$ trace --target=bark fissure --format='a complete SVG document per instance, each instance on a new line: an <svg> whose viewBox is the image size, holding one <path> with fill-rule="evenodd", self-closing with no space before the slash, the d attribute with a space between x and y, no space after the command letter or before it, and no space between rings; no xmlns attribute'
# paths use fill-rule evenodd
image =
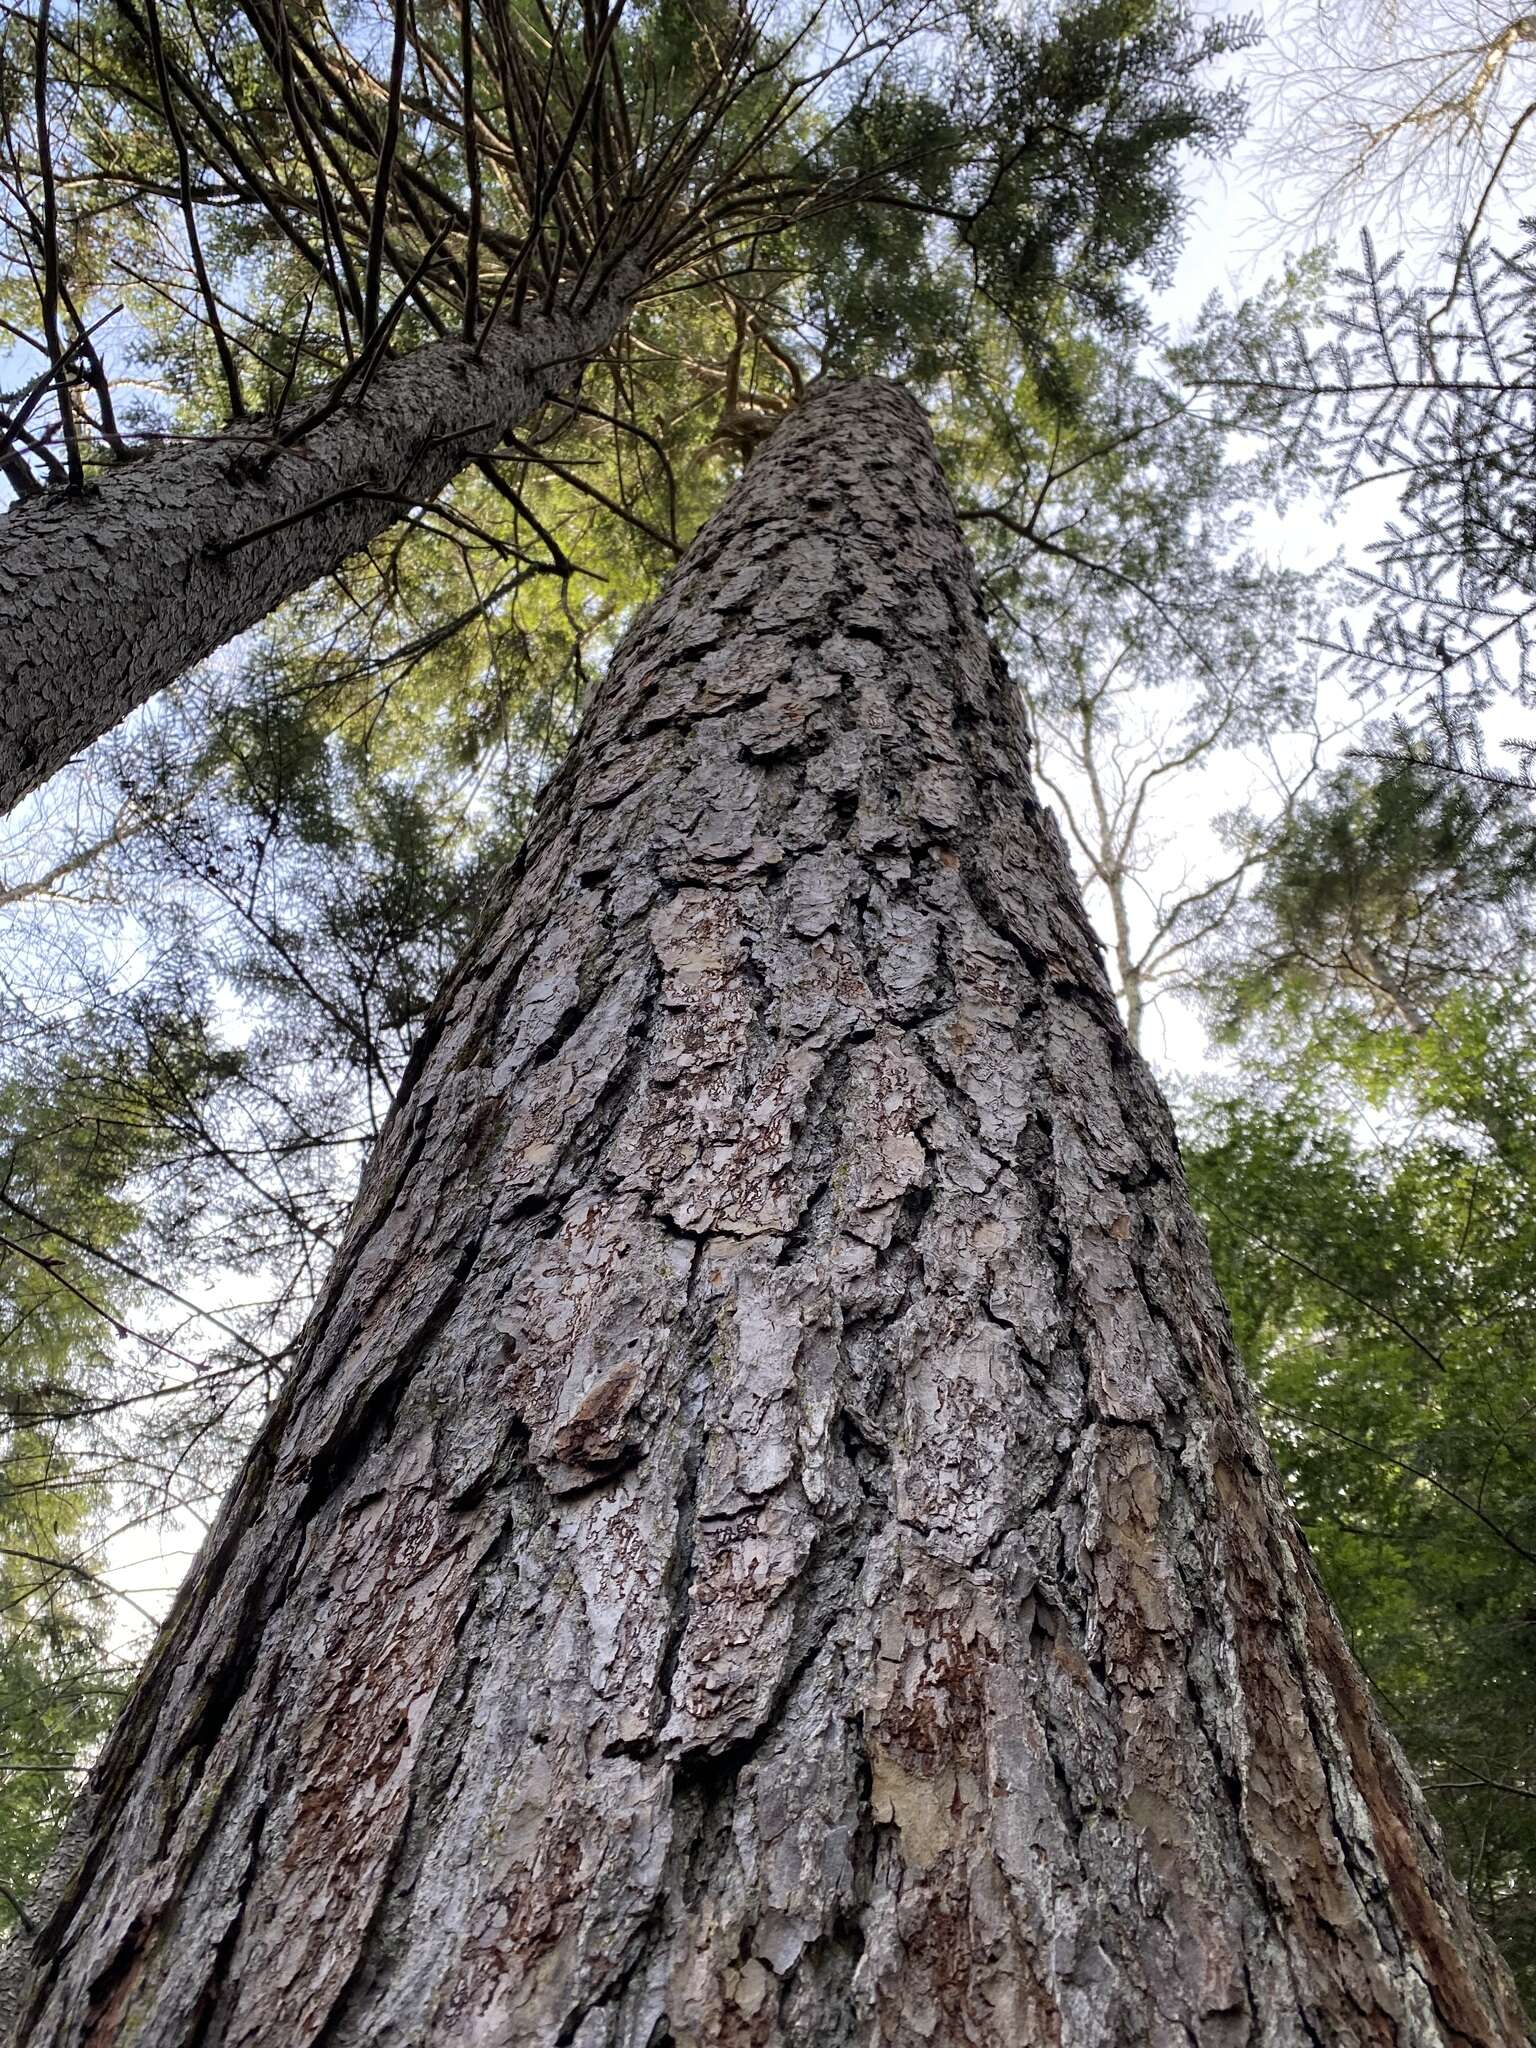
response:
<svg viewBox="0 0 1536 2048"><path fill-rule="evenodd" d="M52 1917L30 1951L22 2041L72 2042L111 1969L110 2039L232 2048L449 2048L493 2042L595 2048L958 2048L1509 2044L1525 2038L1505 1980L1449 1885L1432 1828L1361 1688L1285 1511L1186 1197L1168 1116L1121 1030L1054 826L1031 793L1021 708L986 640L967 559L921 415L890 385L822 388L782 426L616 658L503 893L434 1016L285 1400L98 1772Z"/></svg>

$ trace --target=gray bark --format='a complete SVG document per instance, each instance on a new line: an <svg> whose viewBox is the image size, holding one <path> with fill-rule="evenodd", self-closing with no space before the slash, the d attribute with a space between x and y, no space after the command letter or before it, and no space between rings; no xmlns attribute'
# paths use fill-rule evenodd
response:
<svg viewBox="0 0 1536 2048"><path fill-rule="evenodd" d="M388 1126L291 1387L228 1505L92 1781L26 1965L17 2041L277 2048L498 2044L583 2048L960 2048L1515 2043L1525 2037L1510 1991L1448 1878L1435 1832L1347 1652L1275 1482L1186 1195L1166 1111L1118 1021L1055 829L1031 792L1017 695L988 646L967 558L921 414L891 385L823 388L783 425L614 662L503 897L451 984Z"/></svg>
<svg viewBox="0 0 1536 2048"><path fill-rule="evenodd" d="M631 258L591 308L492 328L478 351L459 341L436 341L383 366L364 391L291 447L281 447L260 422L205 442L167 448L106 471L78 497L61 488L13 506L0 522L0 815L164 686L356 552L400 518L406 505L432 498L467 462L576 381L582 367L612 339L628 316L643 266ZM283 520L293 522L226 553L232 543ZM365 493L300 517L337 493Z"/></svg>

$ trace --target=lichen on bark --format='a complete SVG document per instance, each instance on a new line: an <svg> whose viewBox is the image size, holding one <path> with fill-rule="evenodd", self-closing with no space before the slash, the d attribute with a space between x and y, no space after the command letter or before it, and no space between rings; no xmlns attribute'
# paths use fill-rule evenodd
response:
<svg viewBox="0 0 1536 2048"><path fill-rule="evenodd" d="M298 1368L90 1785L18 1990L18 2041L235 2048L496 2043L605 2048L952 2047L1514 2043L1525 2036L1505 1979L1448 1880L1434 1830L1346 1652L1275 1482L1186 1195L1168 1115L1120 1026L1055 828L1031 790L1020 702L988 643L970 567L923 417L896 387L821 386L775 435L617 656L502 895L446 991L387 1128Z"/></svg>

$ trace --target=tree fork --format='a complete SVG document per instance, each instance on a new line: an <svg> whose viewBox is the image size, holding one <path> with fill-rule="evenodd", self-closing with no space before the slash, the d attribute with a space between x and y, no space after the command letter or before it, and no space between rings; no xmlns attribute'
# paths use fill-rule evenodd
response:
<svg viewBox="0 0 1536 2048"><path fill-rule="evenodd" d="M204 442L168 448L112 467L78 493L60 488L13 505L0 522L0 815L167 684L354 554L398 520L405 504L428 502L473 458L578 381L582 367L614 338L629 315L644 272L635 255L623 263L590 306L491 326L476 346L452 339L429 343L359 378L360 396L314 406L315 425L295 439L269 422L252 422Z"/></svg>
<svg viewBox="0 0 1536 2048"><path fill-rule="evenodd" d="M1339 1635L1276 1483L1183 1185L1169 1118L1118 1020L1056 831L1030 789L1021 705L987 640L967 556L922 415L896 387L820 386L781 426L615 659L502 897L448 988L385 1133L297 1368L91 1780L21 1958L13 2038L31 2048L507 2043L582 2048L817 2048L1514 2043L1526 2038L1510 1989L1449 1880L1435 1832Z"/></svg>

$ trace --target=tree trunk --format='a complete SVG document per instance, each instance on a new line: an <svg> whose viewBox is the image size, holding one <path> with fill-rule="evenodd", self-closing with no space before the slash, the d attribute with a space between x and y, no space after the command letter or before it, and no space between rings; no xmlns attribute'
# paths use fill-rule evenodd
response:
<svg viewBox="0 0 1536 2048"><path fill-rule="evenodd" d="M1118 1022L1056 831L1030 791L1019 702L986 639L967 557L920 412L892 385L822 387L786 421L616 659L493 918L446 991L382 1141L301 1361L91 1781L32 1944L15 2037L24 2043L282 2048L499 2044L583 2048L953 2047L1513 2043L1525 2037L1509 1988L1448 1879L1434 1830L1350 1658L1277 1489L1190 1209L1166 1112Z"/></svg>
<svg viewBox="0 0 1536 2048"><path fill-rule="evenodd" d="M0 523L0 815L164 686L352 555L400 518L406 506L432 498L469 460L577 380L581 367L615 337L632 307L643 266L633 257L589 308L492 328L479 350L459 341L436 341L383 366L365 389L292 446L282 447L263 423L124 463L75 496L62 488L12 507Z"/></svg>

